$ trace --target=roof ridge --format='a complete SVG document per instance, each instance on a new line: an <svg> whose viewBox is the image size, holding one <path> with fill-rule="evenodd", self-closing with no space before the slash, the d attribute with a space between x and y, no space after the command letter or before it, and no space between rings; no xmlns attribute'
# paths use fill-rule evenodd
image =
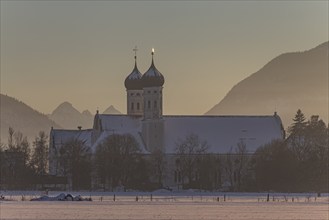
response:
<svg viewBox="0 0 329 220"><path fill-rule="evenodd" d="M205 117L203 118L210 117L275 117L275 115L163 115L163 117ZM125 114L98 114L101 116L114 116L121 117L125 116L130 117L132 116Z"/></svg>
<svg viewBox="0 0 329 220"><path fill-rule="evenodd" d="M75 132L90 131L94 130L92 129L94 128L90 128L86 129L80 129L82 130L76 129L52 129L52 131L60 131Z"/></svg>
<svg viewBox="0 0 329 220"><path fill-rule="evenodd" d="M251 118L260 117L276 117L273 115L163 115L163 117L200 117L205 118L210 117L208 118L215 117L253 117Z"/></svg>

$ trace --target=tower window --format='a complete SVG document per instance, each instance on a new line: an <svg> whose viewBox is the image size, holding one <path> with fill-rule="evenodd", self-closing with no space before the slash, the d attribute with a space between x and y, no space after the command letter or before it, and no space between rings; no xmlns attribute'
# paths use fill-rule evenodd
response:
<svg viewBox="0 0 329 220"><path fill-rule="evenodd" d="M151 101L148 101L148 109L152 108L151 107Z"/></svg>
<svg viewBox="0 0 329 220"><path fill-rule="evenodd" d="M157 101L154 101L154 108L157 108Z"/></svg>
<svg viewBox="0 0 329 220"><path fill-rule="evenodd" d="M140 103L137 103L137 110L141 109L140 108Z"/></svg>
<svg viewBox="0 0 329 220"><path fill-rule="evenodd" d="M134 103L131 103L131 110L134 110Z"/></svg>

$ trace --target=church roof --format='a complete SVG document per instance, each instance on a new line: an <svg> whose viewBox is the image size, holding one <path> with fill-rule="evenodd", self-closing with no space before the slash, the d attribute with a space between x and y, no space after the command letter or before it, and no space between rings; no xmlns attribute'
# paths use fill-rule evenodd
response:
<svg viewBox="0 0 329 220"><path fill-rule="evenodd" d="M255 152L257 148L270 142L275 139L283 139L283 134L282 125L280 117L276 115L269 116L163 116L164 122L164 147L167 154L174 154L176 150L176 144L178 140L182 140L188 135L192 133L197 134L200 139L207 141L210 147L208 151L211 153L228 153L231 148L236 146L238 142L242 141L246 143L248 152L251 153ZM99 116L102 128L109 135L112 133L120 133L118 134L128 133L132 134L140 144L143 152L146 148L141 137L141 128L142 118L123 115L99 115ZM104 138L107 135L104 132ZM99 138L99 142L103 138Z"/></svg>
<svg viewBox="0 0 329 220"><path fill-rule="evenodd" d="M92 149L95 150L98 144L99 144L106 139L109 135L114 134L129 134L133 136L135 138L139 145L141 153L148 153L144 145L143 140L141 136L141 118L137 117L133 117L125 115L116 115L119 117L115 117L115 115L105 114L98 114L97 116L100 121L102 130L103 130L101 134L95 143L93 144Z"/></svg>
<svg viewBox="0 0 329 220"><path fill-rule="evenodd" d="M144 73L142 77L142 81L143 87L156 87L163 86L165 79L164 81L164 76L158 71L154 64L153 56L153 52L152 55L152 61L151 65L148 70Z"/></svg>
<svg viewBox="0 0 329 220"><path fill-rule="evenodd" d="M142 80L141 82L142 75L138 69L137 67L136 56L135 58L135 65L133 70L126 78L124 84L127 90L141 90L143 89Z"/></svg>
<svg viewBox="0 0 329 220"><path fill-rule="evenodd" d="M52 129L50 135L51 141L52 139L52 144L56 146L55 147L63 145L64 143L73 139L76 139L84 142L86 146L90 147L91 145L91 139L92 129L80 130L76 130L56 129Z"/></svg>
<svg viewBox="0 0 329 220"><path fill-rule="evenodd" d="M165 141L164 145L168 153L175 153L176 149L176 144L179 139L183 140L188 135L192 133L197 134L200 139L207 141L210 153L228 153L231 148L235 148L239 142L243 141L246 145L248 153L254 153L259 147L270 142L275 139L283 139L283 134L281 128L281 119L277 116L168 116L165 117L164 140Z"/></svg>

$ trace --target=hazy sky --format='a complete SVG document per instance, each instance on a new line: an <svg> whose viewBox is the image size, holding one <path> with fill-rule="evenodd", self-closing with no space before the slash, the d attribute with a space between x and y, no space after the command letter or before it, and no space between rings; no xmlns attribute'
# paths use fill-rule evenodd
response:
<svg viewBox="0 0 329 220"><path fill-rule="evenodd" d="M158 1L154 2L146 1L48 1L43 2L39 1L1 1L1 93L13 96L44 113L49 113L63 101L69 101L80 111L88 108L93 114L98 107L101 112L111 104L124 113L126 112L126 93L123 83L126 76L131 72L134 62L132 49L137 45L139 49L138 54L138 67L143 74L148 68L151 61L151 48L155 47L155 63L160 72L165 76L164 93L164 114L203 114L220 101L231 88L242 79L255 72L277 55L286 52L307 50L328 40L328 1L214 1Z"/></svg>

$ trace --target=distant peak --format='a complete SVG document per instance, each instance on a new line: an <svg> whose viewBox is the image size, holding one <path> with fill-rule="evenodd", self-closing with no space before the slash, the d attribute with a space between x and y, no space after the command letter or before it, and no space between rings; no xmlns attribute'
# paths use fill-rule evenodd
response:
<svg viewBox="0 0 329 220"><path fill-rule="evenodd" d="M53 114L63 112L77 112L81 113L75 108L74 108L72 104L66 101L62 103L51 113Z"/></svg>
<svg viewBox="0 0 329 220"><path fill-rule="evenodd" d="M86 114L90 114L92 113L88 110L85 110L81 113Z"/></svg>
<svg viewBox="0 0 329 220"><path fill-rule="evenodd" d="M84 115L88 116L92 116L91 112L89 110L85 110L81 113Z"/></svg>
<svg viewBox="0 0 329 220"><path fill-rule="evenodd" d="M70 102L64 101L66 102L61 103L58 107L73 107L73 106Z"/></svg>
<svg viewBox="0 0 329 220"><path fill-rule="evenodd" d="M120 114L122 113L118 110L112 105L111 105L102 113L105 114Z"/></svg>

